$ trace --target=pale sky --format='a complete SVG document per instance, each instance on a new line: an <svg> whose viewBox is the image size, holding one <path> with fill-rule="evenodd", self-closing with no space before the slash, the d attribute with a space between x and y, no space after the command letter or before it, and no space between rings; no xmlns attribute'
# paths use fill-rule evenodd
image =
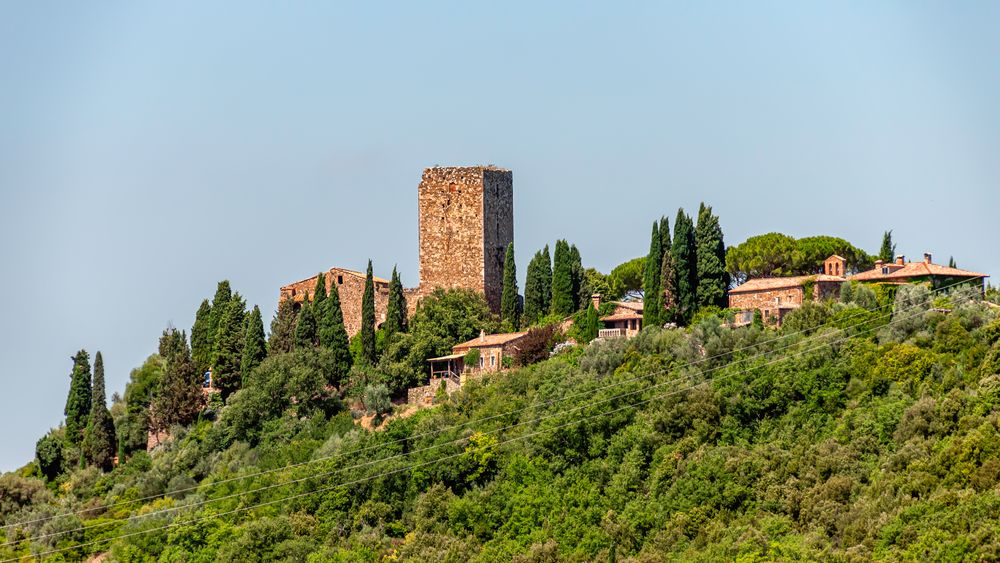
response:
<svg viewBox="0 0 1000 563"><path fill-rule="evenodd" d="M765 232L838 235L874 253L884 230L893 229L900 252L914 258L929 250L940 263L953 256L961 267L1000 275L1000 255L994 245L1000 188L1000 4L993 2L494 3L484 8L465 3L33 2L0 4L0 470L11 470L31 461L36 440L62 420L72 356L79 348L104 354L109 392L123 390L130 370L156 349L158 336L169 323L189 331L197 305L225 278L271 319L280 285L334 265L362 269L370 256L383 277L398 263L405 285L417 283L416 188L424 166L493 163L514 173L515 239L520 276L534 250L563 237L579 246L585 264L604 270L646 252L651 221L706 200L719 214L728 245Z"/></svg>

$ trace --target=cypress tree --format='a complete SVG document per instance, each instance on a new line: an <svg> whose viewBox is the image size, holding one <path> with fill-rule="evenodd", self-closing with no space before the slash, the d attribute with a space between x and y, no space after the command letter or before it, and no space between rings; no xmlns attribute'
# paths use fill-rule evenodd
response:
<svg viewBox="0 0 1000 563"><path fill-rule="evenodd" d="M316 345L318 338L318 326L313 305L305 298L297 315L297 321L295 329L295 349L310 349Z"/></svg>
<svg viewBox="0 0 1000 563"><path fill-rule="evenodd" d="M88 423L92 400L91 375L89 360L89 354L84 350L79 350L72 359L74 363L71 375L71 384L64 412L66 416L66 439L71 444L77 445L82 442L84 431Z"/></svg>
<svg viewBox="0 0 1000 563"><path fill-rule="evenodd" d="M884 232L881 246L879 254L879 258L884 262L888 263L893 261L895 257L896 246L892 240L892 230Z"/></svg>
<svg viewBox="0 0 1000 563"><path fill-rule="evenodd" d="M278 303L278 308L271 322L271 326L270 337L268 341L268 354L272 356L290 352L294 349L297 318L297 314L293 299L283 299Z"/></svg>
<svg viewBox="0 0 1000 563"><path fill-rule="evenodd" d="M84 457L88 463L107 471L113 469L117 441L114 423L106 404L105 378L102 354L98 351L95 356L94 364L91 408L83 445Z"/></svg>
<svg viewBox="0 0 1000 563"><path fill-rule="evenodd" d="M520 325L520 315L518 299L519 291L517 286L516 273L516 269L513 242L508 244L505 255L503 274L501 304L501 320L508 324L511 330L518 330Z"/></svg>
<svg viewBox="0 0 1000 563"><path fill-rule="evenodd" d="M217 283L217 289L213 299L208 317L208 331L211 354L209 355L210 361L214 361L216 350L215 343L219 325L223 316L226 312L228 303L231 301L233 296L229 280L223 280Z"/></svg>
<svg viewBox="0 0 1000 563"><path fill-rule="evenodd" d="M386 318L384 326L387 337L395 333L406 331L407 315L407 305L401 281L395 266L394 266L390 282Z"/></svg>
<svg viewBox="0 0 1000 563"><path fill-rule="evenodd" d="M541 262L543 258L541 251L537 251L528 264L526 272L526 277L524 299L524 307L522 320L525 326L530 326L537 322L547 311L544 302L544 283L542 277L543 275Z"/></svg>
<svg viewBox="0 0 1000 563"><path fill-rule="evenodd" d="M213 359L213 383L225 398L238 389L242 380L240 368L244 343L245 311L245 303L237 292L225 307L225 311L220 318L214 341L215 352Z"/></svg>
<svg viewBox="0 0 1000 563"><path fill-rule="evenodd" d="M658 318L660 325L672 320L676 306L675 299L676 292L675 277L672 255L672 239L668 220L664 215L660 221L659 227L662 253L660 276L660 308Z"/></svg>
<svg viewBox="0 0 1000 563"><path fill-rule="evenodd" d="M953 268L957 268L957 264L953 257L949 257L948 267Z"/></svg>
<svg viewBox="0 0 1000 563"><path fill-rule="evenodd" d="M320 310L323 302L327 296L326 282L324 273L320 272L317 276L317 281L312 300L317 312Z"/></svg>
<svg viewBox="0 0 1000 563"><path fill-rule="evenodd" d="M542 250L542 259L540 265L540 273L542 294L542 306L541 311L546 312L550 311L552 306L552 294L553 272L552 261L547 243Z"/></svg>
<svg viewBox="0 0 1000 563"><path fill-rule="evenodd" d="M645 262L643 282L644 303L643 312L643 323L648 326L658 326L662 324L661 319L662 306L661 301L661 284L660 275L662 267L663 250L658 221L653 221L649 251Z"/></svg>
<svg viewBox="0 0 1000 563"><path fill-rule="evenodd" d="M191 330L191 341L192 357L199 373L203 373L211 367L213 334L211 326L211 314L212 308L208 300L204 298L196 314L195 322Z"/></svg>
<svg viewBox="0 0 1000 563"><path fill-rule="evenodd" d="M693 223L690 217L684 213L683 209L679 209L675 222L672 249L672 257L676 292L675 296L676 308L676 319L679 324L686 324L692 317L696 309L697 291L697 257Z"/></svg>
<svg viewBox="0 0 1000 563"><path fill-rule="evenodd" d="M588 305L586 311L582 316L581 322L577 333L583 343L589 342L595 339L599 333L600 325L599 316L591 301Z"/></svg>
<svg viewBox="0 0 1000 563"><path fill-rule="evenodd" d="M369 260L366 275L364 292L362 302L362 321L361 330L362 358L370 365L376 364L375 326L374 285L371 260Z"/></svg>
<svg viewBox="0 0 1000 563"><path fill-rule="evenodd" d="M326 300L318 322L319 339L320 345L332 351L334 358L334 373L332 374L333 384L340 385L345 382L352 365L352 359L348 337L344 323L342 309L337 286L333 285ZM402 306L404 311L403 318L405 318L405 300Z"/></svg>
<svg viewBox="0 0 1000 563"><path fill-rule="evenodd" d="M709 306L716 306L722 308L727 306L726 295L729 283L729 276L726 270L726 250L719 218L712 213L712 208L702 202L700 206L695 234L696 245L697 281L697 304L702 307Z"/></svg>
<svg viewBox="0 0 1000 563"><path fill-rule="evenodd" d="M571 245L569 249L569 253L571 268L572 291L573 301L573 310L578 311L582 309L584 303L589 302L590 295L584 295L586 292L586 285L584 282L584 273L580 253L575 245Z"/></svg>
<svg viewBox="0 0 1000 563"><path fill-rule="evenodd" d="M244 386L248 380L250 372L266 358L266 340L263 323L259 307L255 305L252 311L247 317L244 329L244 340L240 368L242 383Z"/></svg>
<svg viewBox="0 0 1000 563"><path fill-rule="evenodd" d="M153 399L151 405L150 428L156 432L165 430L176 424L188 424L194 420L203 406L203 396L201 390L201 379L188 347L186 334L170 327L163 331L159 343L159 354L165 363L158 393ZM223 325L231 315L227 313L223 318ZM222 389L216 378L215 383Z"/></svg>
<svg viewBox="0 0 1000 563"><path fill-rule="evenodd" d="M575 312L573 288L573 266L568 243L564 240L557 240L555 248L552 281L552 294L551 311L563 318Z"/></svg>

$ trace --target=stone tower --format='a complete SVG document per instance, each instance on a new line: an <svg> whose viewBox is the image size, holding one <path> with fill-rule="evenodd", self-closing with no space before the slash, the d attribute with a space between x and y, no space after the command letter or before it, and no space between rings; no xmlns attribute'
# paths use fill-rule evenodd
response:
<svg viewBox="0 0 1000 563"><path fill-rule="evenodd" d="M435 167L425 169L418 190L419 232L419 263L420 293L425 294L436 288L467 288L482 292L494 312L499 312L501 298L503 263L507 245L513 241L513 200L511 171L491 166L472 167Z"/></svg>

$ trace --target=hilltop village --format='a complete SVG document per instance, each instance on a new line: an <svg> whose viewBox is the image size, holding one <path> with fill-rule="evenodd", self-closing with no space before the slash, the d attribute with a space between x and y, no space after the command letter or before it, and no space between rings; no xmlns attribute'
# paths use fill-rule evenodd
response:
<svg viewBox="0 0 1000 563"><path fill-rule="evenodd" d="M627 259L606 274L586 265L577 246L562 238L532 253L521 289L515 255L513 173L494 166L427 168L418 184L420 280L405 288L398 272L376 277L373 266L321 265L317 274L281 286L268 332L263 315L225 281L199 306L190 332L167 326L153 355L132 371L124 393L106 397L103 355L80 350L74 357L63 423L38 440L35 459L16 474L0 478L0 559L55 555L123 560L296 560L413 560L512 559L613 559L622 552L643 560L688 559L692 549L710 551L709 560L735 556L705 545L737 545L755 557L815 559L832 553L912 555L966 519L939 513L1000 513L988 496L1000 481L997 379L1000 375L1000 304L986 274L935 263L931 252L914 262L899 254L888 230L876 255L835 236L794 237L770 232L727 247L720 220L709 205L652 220L648 255ZM935 495L964 500L924 507L926 517L905 512ZM915 535L893 534L900 526L919 527ZM933 455L939 473L921 470ZM532 524L510 528L521 517ZM746 543L743 536L772 539Z"/></svg>

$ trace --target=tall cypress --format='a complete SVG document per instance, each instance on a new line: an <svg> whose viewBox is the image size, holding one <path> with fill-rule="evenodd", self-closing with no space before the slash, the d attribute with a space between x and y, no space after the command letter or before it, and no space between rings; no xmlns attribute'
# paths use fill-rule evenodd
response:
<svg viewBox="0 0 1000 563"><path fill-rule="evenodd" d="M526 278L524 292L524 303L522 321L525 326L530 326L537 322L540 317L547 313L544 302L543 294L544 290L541 267L542 255L541 251L537 251L528 264L526 272Z"/></svg>
<svg viewBox="0 0 1000 563"><path fill-rule="evenodd" d="M653 221L649 251L645 262L643 282L644 303L643 312L643 321L646 326L658 326L662 324L661 319L662 306L661 301L661 281L660 276L662 265L663 250L661 245L662 241L659 230L659 222Z"/></svg>
<svg viewBox="0 0 1000 563"><path fill-rule="evenodd" d="M540 265L540 273L542 294L542 306L541 311L546 312L551 311L552 301L552 290L553 274L552 259L549 251L549 247L546 243L542 251L542 259Z"/></svg>
<svg viewBox="0 0 1000 563"><path fill-rule="evenodd" d="M314 290L312 302L318 308L315 310L319 311L323 301L327 298L326 279L324 273L320 272L317 276L317 282Z"/></svg>
<svg viewBox="0 0 1000 563"><path fill-rule="evenodd" d="M569 256L571 267L571 274L573 305L573 311L580 311L586 303L590 301L590 294L584 295L588 291L584 282L584 274L581 256L578 249L575 245L570 245L569 252Z"/></svg>
<svg viewBox="0 0 1000 563"><path fill-rule="evenodd" d="M240 367L242 385L246 384L250 372L266 358L266 338L262 319L259 307L255 305L253 309L246 319L246 324L244 328L244 339Z"/></svg>
<svg viewBox="0 0 1000 563"><path fill-rule="evenodd" d="M214 356L216 352L215 340L221 320L227 310L228 303L231 301L233 296L229 280L223 280L217 283L217 289L213 299L208 317L208 332L210 344L211 354L209 355L210 361L214 361Z"/></svg>
<svg viewBox="0 0 1000 563"><path fill-rule="evenodd" d="M879 259L887 263L894 261L896 246L892 240L892 230L884 232L879 255Z"/></svg>
<svg viewBox="0 0 1000 563"><path fill-rule="evenodd" d="M555 247L552 282L552 294L551 311L562 317L570 315L575 311L573 289L573 266L568 243L564 240L557 240Z"/></svg>
<svg viewBox="0 0 1000 563"><path fill-rule="evenodd" d="M150 426L153 431L160 431L168 429L175 424L187 424L193 421L202 408L204 400L201 390L201 378L193 361L185 333L171 327L163 331L159 343L159 354L164 361L164 368L157 395L153 398L150 408Z"/></svg>
<svg viewBox="0 0 1000 563"><path fill-rule="evenodd" d="M508 244L505 255L502 284L503 282L501 301L501 320L508 324L511 330L518 330L520 326L520 315L518 299L519 293L517 285L515 259L513 242Z"/></svg>
<svg viewBox="0 0 1000 563"><path fill-rule="evenodd" d="M366 275L365 286L362 301L362 319L361 330L362 358L370 365L374 365L377 360L376 356L375 335L375 320L374 287L372 263L369 259Z"/></svg>
<svg viewBox="0 0 1000 563"><path fill-rule="evenodd" d="M697 257L693 222L681 207L678 211L674 226L674 235L672 247L672 255L676 293L675 319L680 324L687 324L695 313L697 298Z"/></svg>
<svg viewBox="0 0 1000 563"><path fill-rule="evenodd" d="M659 228L662 253L660 276L660 300L659 321L661 325L673 319L676 306L675 297L676 293L675 278L672 255L672 240L669 221L664 215L660 221Z"/></svg>
<svg viewBox="0 0 1000 563"><path fill-rule="evenodd" d="M295 334L297 319L297 314L293 299L283 299L279 301L278 308L271 322L270 338L268 340L268 354L273 356L278 354L290 352L294 349L295 341Z"/></svg>
<svg viewBox="0 0 1000 563"><path fill-rule="evenodd" d="M88 423L92 400L91 373L88 353L84 350L79 350L73 358L73 368L71 374L71 384L64 412L66 416L66 438L69 443L76 445L82 443L84 431Z"/></svg>
<svg viewBox="0 0 1000 563"><path fill-rule="evenodd" d="M298 313L295 331L295 349L310 349L316 345L318 341L318 323L315 314L315 308L306 297L303 301L300 309Z"/></svg>
<svg viewBox="0 0 1000 563"><path fill-rule="evenodd" d="M399 332L405 332L407 321L407 305L401 281L395 266L394 266L390 282L386 318L384 326L387 336Z"/></svg>
<svg viewBox="0 0 1000 563"><path fill-rule="evenodd" d="M243 352L245 319L245 303L239 294L235 293L225 307L223 314L220 318L214 341L215 352L213 359L213 383L225 398L238 389L242 381L240 366Z"/></svg>
<svg viewBox="0 0 1000 563"><path fill-rule="evenodd" d="M709 306L717 306L723 308L727 306L726 296L729 283L729 276L726 269L726 250L721 227L718 217L712 213L712 208L701 202L695 233L696 247L697 279L697 304L702 307Z"/></svg>
<svg viewBox="0 0 1000 563"><path fill-rule="evenodd" d="M338 287L334 283L326 299L318 321L319 342L321 346L332 351L334 358L334 371L331 375L331 383L339 386L345 381L352 365L352 358L347 334L344 322ZM405 300L403 306L405 316Z"/></svg>
<svg viewBox="0 0 1000 563"><path fill-rule="evenodd" d="M211 326L211 314L212 308L208 300L204 298L196 314L195 321L191 331L191 344L192 358L196 366L199 373L203 373L211 367L213 334Z"/></svg>
<svg viewBox="0 0 1000 563"><path fill-rule="evenodd" d="M99 350L95 356L93 373L92 400L88 424L86 430L83 445L84 457L88 463L107 471L113 469L117 443L116 432L114 422L106 404L105 380L102 354Z"/></svg>

